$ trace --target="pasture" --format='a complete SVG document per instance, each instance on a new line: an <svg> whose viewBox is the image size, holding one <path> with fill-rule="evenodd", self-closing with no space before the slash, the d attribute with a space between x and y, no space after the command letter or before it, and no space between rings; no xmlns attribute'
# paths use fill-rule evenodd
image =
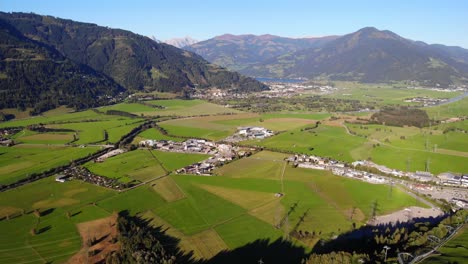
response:
<svg viewBox="0 0 468 264"><path fill-rule="evenodd" d="M433 98L450 98L455 97L461 94L461 92L443 92L424 89L409 89L405 87L408 85L400 84L391 85L387 84L365 84L350 82L335 82L336 86L341 88L334 92L324 97L329 97L343 99L352 99L367 102L375 102L379 105L386 105L390 104L399 105L414 105L414 103L409 103L403 101L409 98L427 96Z"/></svg>
<svg viewBox="0 0 468 264"><path fill-rule="evenodd" d="M1 214L0 228L2 235L0 239L0 263L62 263L79 250L81 246L81 239L76 229L75 224L108 216L108 212L87 204L116 194L110 190L79 181L71 181L64 183L58 183L51 177L28 184L18 188L0 193L0 209ZM38 218L31 210L36 209L42 213ZM5 219L5 211L9 211L9 219ZM34 229L35 235L31 234Z"/></svg>
<svg viewBox="0 0 468 264"><path fill-rule="evenodd" d="M129 182L134 180L143 182L156 177L163 176L166 172L159 162L152 154L149 150L134 150L136 151L127 152L107 159L101 163L91 161L84 165L92 172L98 175L110 178L115 178L124 183Z"/></svg>
<svg viewBox="0 0 468 264"><path fill-rule="evenodd" d="M200 100L191 100L171 99L169 100L160 100L146 101L144 103L122 103L110 106L101 107L99 110L104 112L108 110L118 110L138 115L153 116L191 116L206 115L229 114L241 113L239 110L231 109L220 105L214 104Z"/></svg>
<svg viewBox="0 0 468 264"><path fill-rule="evenodd" d="M345 128L321 125L318 128L307 130L296 129L282 133L278 135L262 140L249 140L242 143L246 145L256 145L278 150L287 151L294 153L304 153L326 157L332 157L336 159L349 162L353 161L350 150L358 147L365 142L365 139L357 137L347 134Z"/></svg>
<svg viewBox="0 0 468 264"><path fill-rule="evenodd" d="M68 164L72 160L87 156L99 150L97 147L87 147L83 148L62 146L44 145L18 145L11 147L0 147L0 153L1 157L0 162L0 184L8 184L27 177L34 173L40 173L52 168Z"/></svg>

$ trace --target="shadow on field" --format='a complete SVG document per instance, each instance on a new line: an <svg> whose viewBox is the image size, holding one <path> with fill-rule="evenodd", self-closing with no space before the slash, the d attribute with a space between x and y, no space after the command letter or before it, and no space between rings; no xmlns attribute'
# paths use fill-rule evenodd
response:
<svg viewBox="0 0 468 264"><path fill-rule="evenodd" d="M36 234L38 235L43 233L51 229L52 228L49 224L48 226L46 226L37 230Z"/></svg>
<svg viewBox="0 0 468 264"><path fill-rule="evenodd" d="M72 217L76 216L82 213L82 211L79 211L74 213L70 216Z"/></svg>
<svg viewBox="0 0 468 264"><path fill-rule="evenodd" d="M436 225L448 216L445 214L437 217L419 218L414 218L407 222L401 222L386 224L382 224L374 226L372 225L367 225L339 235L337 238L329 241L322 240L317 243L313 249L313 252L317 254L326 254L339 251L351 252L355 252L359 254L368 254L372 257L374 251L380 252L382 249L382 244L376 243L375 237L381 234L387 236L394 233L397 230L405 230L408 234L418 229L418 225L425 222L431 226L438 226ZM392 247L388 251L388 256L396 256L397 252L405 251L400 244L393 244ZM371 258L371 262L376 260Z"/></svg>
<svg viewBox="0 0 468 264"><path fill-rule="evenodd" d="M165 251L176 257L178 263L200 264L231 263L279 263L300 263L307 255L303 248L294 245L287 241L280 239L273 241L266 239L259 239L243 246L232 250L227 250L220 252L210 259L195 260L193 252L185 252L180 249L180 239L167 235L167 229L160 226L153 226L150 219L145 219L129 215L124 212L119 214L124 216L128 221L133 223L140 229L144 229L145 237L150 234L158 240L160 244L164 246ZM128 228L126 231L129 232Z"/></svg>
<svg viewBox="0 0 468 264"><path fill-rule="evenodd" d="M40 211L40 215L41 217L46 216L54 212L55 210L55 208L50 208L48 209L41 212Z"/></svg>
<svg viewBox="0 0 468 264"><path fill-rule="evenodd" d="M301 261L307 257L306 253L302 247L295 246L288 241L278 239L272 242L267 239L260 239L235 249L227 251L223 251L219 253L211 259L199 262L198 263L210 264L219 263L269 263L267 264L276 263L301 263Z"/></svg>

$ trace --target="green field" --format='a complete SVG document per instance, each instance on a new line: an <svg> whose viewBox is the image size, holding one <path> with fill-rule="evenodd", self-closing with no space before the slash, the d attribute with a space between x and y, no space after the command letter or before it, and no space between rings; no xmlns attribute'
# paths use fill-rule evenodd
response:
<svg viewBox="0 0 468 264"><path fill-rule="evenodd" d="M82 244L81 239L74 224L109 216L108 212L88 204L101 199L115 195L113 191L78 181L72 181L64 183L58 183L52 178L47 178L18 188L0 193L0 219L10 215L10 219L0 221L0 229L3 233L0 237L0 263L62 263L79 250ZM39 218L30 212L34 209L39 209L43 215ZM37 235L30 234L34 227Z"/></svg>
<svg viewBox="0 0 468 264"><path fill-rule="evenodd" d="M134 150L136 151L127 152L107 159L101 163L89 162L84 166L95 174L111 178L115 178L124 183L134 180L140 181L142 182L166 174L166 170L161 165L157 159L153 156L149 150Z"/></svg>
<svg viewBox="0 0 468 264"><path fill-rule="evenodd" d="M40 173L55 167L67 164L72 160L86 156L99 150L97 147L87 147L83 148L60 146L34 145L17 145L12 147L0 147L0 184L8 184L27 177L33 173Z"/></svg>
<svg viewBox="0 0 468 264"><path fill-rule="evenodd" d="M427 96L433 98L452 98L461 94L461 92L442 92L425 89L409 89L405 87L408 85L398 84L393 85L387 84L365 84L349 82L336 82L336 87L341 88L329 95L326 95L326 97L345 99L351 99L363 101L377 102L380 105L392 104L399 105L411 105L414 103L407 103L403 101L408 98Z"/></svg>
<svg viewBox="0 0 468 264"><path fill-rule="evenodd" d="M179 153L159 151L152 151L158 160L167 171L174 171L194 163L196 163L206 159L210 157L209 155L201 154L195 154Z"/></svg>
<svg viewBox="0 0 468 264"><path fill-rule="evenodd" d="M355 137L346 133L345 128L322 125L315 129L304 131L297 129L282 133L278 135L262 140L256 140L246 141L245 144L250 145L255 145L297 153L306 153L320 156L329 157L348 162L353 161L351 150L358 147L366 141L363 138Z"/></svg>
<svg viewBox="0 0 468 264"><path fill-rule="evenodd" d="M79 139L73 143L78 144L86 144L103 142L104 143L115 143L124 135L130 132L134 128L141 124L141 121L135 120L133 119L120 117L116 118L115 117L111 120L100 121L92 122L85 122L71 123L55 125L48 125L48 127L58 129L70 129L76 131ZM105 142L105 131L107 131L108 136L108 140Z"/></svg>
<svg viewBox="0 0 468 264"><path fill-rule="evenodd" d="M104 112L108 110L117 110L135 114L137 115L154 116L186 116L209 115L219 114L236 113L241 113L237 110L228 108L218 105L199 100L191 100L171 99L169 100L160 100L146 101L145 104L154 105L154 107L138 103L122 103L110 106L100 108L99 110ZM164 107L162 109L156 107Z"/></svg>
<svg viewBox="0 0 468 264"><path fill-rule="evenodd" d="M437 120L442 120L454 117L467 116L468 110L468 97L465 97L465 98L459 101L448 104L441 105L432 107L427 107L423 109L428 113L428 115L432 118L433 118Z"/></svg>

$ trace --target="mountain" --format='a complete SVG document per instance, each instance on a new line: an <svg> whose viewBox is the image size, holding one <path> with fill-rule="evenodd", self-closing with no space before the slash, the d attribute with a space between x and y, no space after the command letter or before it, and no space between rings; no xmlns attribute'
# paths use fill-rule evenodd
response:
<svg viewBox="0 0 468 264"><path fill-rule="evenodd" d="M24 109L28 107L33 108L31 112L35 114L54 108L60 105L65 105L79 109L97 106L111 101L114 97L125 89L108 77L84 65L77 64L61 55L57 50L25 37L12 26L0 18L0 92L0 108L15 108Z"/></svg>
<svg viewBox="0 0 468 264"><path fill-rule="evenodd" d="M200 88L215 87L226 89L235 89L243 91L257 91L269 88L253 79L225 69L216 65L211 64L196 54L162 43L157 43L151 39L125 30L102 27L95 24L76 22L75 21L40 15L23 13L6 13L0 12L0 19L4 20L26 37L56 50L63 56L78 64L87 66L97 72L109 77L126 89L132 91L151 90L178 92L196 86Z"/></svg>
<svg viewBox="0 0 468 264"><path fill-rule="evenodd" d="M167 44L174 46L178 48L183 48L190 45L197 43L199 41L194 39L189 36L185 36L187 37L179 38L174 38L164 41Z"/></svg>
<svg viewBox="0 0 468 264"><path fill-rule="evenodd" d="M153 34L151 37L150 35L150 39L151 39L156 42L159 43L161 43L161 41L157 39Z"/></svg>
<svg viewBox="0 0 468 264"><path fill-rule="evenodd" d="M335 39L318 48L311 48L281 55L275 58L249 66L240 72L251 76L274 77L279 78L304 77L309 78L324 77L336 80L351 80L365 82L380 82L410 80L416 80L428 85L448 85L454 82L466 82L468 75L468 64L464 63L467 59L459 58L460 54L467 54L459 48L454 48L438 45L431 45L406 39L390 31L369 27Z"/></svg>
<svg viewBox="0 0 468 264"><path fill-rule="evenodd" d="M317 38L288 38L271 35L237 35L225 34L208 40L202 41L184 48L185 49L196 53L200 55L210 62L217 64L232 70L241 70L252 64L263 62L281 55L309 48L314 48L319 47L337 38L336 36L332 36Z"/></svg>

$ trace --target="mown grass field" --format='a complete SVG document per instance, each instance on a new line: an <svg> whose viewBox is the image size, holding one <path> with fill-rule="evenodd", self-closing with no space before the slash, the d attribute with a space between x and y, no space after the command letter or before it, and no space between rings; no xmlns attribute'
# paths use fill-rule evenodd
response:
<svg viewBox="0 0 468 264"><path fill-rule="evenodd" d="M136 151L127 152L107 159L101 163L96 163L93 161L88 162L85 166L92 172L99 175L111 178L115 178L124 183L129 182L133 180L142 181L142 182L166 174L166 170L161 165L157 159L153 156L149 150L134 150Z"/></svg>
<svg viewBox="0 0 468 264"><path fill-rule="evenodd" d="M327 157L332 157L336 159L349 162L354 160L350 152L353 149L358 147L365 142L365 139L346 134L345 128L321 125L318 128L309 130L294 129L263 140L255 140L245 141L244 144L249 145L255 145L297 153L304 153Z"/></svg>
<svg viewBox="0 0 468 264"><path fill-rule="evenodd" d="M99 150L99 148L93 147L78 148L78 147L55 146L39 145L18 145L11 147L0 147L0 184L8 184L27 177L33 173L40 173L55 167L67 164L72 160L86 156Z"/></svg>
<svg viewBox="0 0 468 264"><path fill-rule="evenodd" d="M367 142L359 147L352 150L352 155L354 159L366 159L370 156L374 162L385 165L396 169L413 171L426 169L426 164L429 160L429 168L432 173L439 173L448 171L459 172L463 172L468 170L466 162L468 155L468 135L462 131L454 131L443 133L444 129L452 126L457 127L462 124L452 123L450 124L443 124L430 128L419 129L415 127L393 127L378 125L359 125L347 124L348 128L362 138L366 138Z"/></svg>
<svg viewBox="0 0 468 264"><path fill-rule="evenodd" d="M85 122L71 123L55 125L48 125L48 127L58 129L70 129L76 131L79 139L73 143L77 144L104 143L115 143L124 135L130 132L134 128L141 124L141 121L133 119L120 117L116 118L110 120L91 122ZM105 141L105 130L108 135L108 139Z"/></svg>
<svg viewBox="0 0 468 264"><path fill-rule="evenodd" d="M2 235L0 239L0 263L62 263L79 250L82 242L75 225L82 222L108 216L109 212L88 204L98 200L115 195L113 191L78 181L74 181L63 183L58 183L52 178L47 178L18 188L0 193L0 209L1 215L0 228ZM32 213L32 209L39 209L42 214L39 218ZM31 234L32 229L36 229L36 235ZM10 215L10 219L6 219L6 214Z"/></svg>
<svg viewBox="0 0 468 264"><path fill-rule="evenodd" d="M340 88L340 89L330 95L326 95L326 97L345 99L351 99L363 101L374 101L381 105L386 104L413 105L413 103L407 103L403 101L408 98L427 96L433 98L450 98L455 97L461 94L461 92L442 92L423 89L406 89L406 85L398 84L393 85L385 84L365 84L349 82L336 82L336 86Z"/></svg>
<svg viewBox="0 0 468 264"><path fill-rule="evenodd" d="M139 103L122 103L110 106L100 108L99 110L104 112L108 110L117 110L135 114L137 115L154 116L187 116L208 115L225 114L240 113L240 111L233 109L210 103L200 100L191 100L172 99L168 100L161 100L145 101L145 104ZM151 107L150 105L154 105L156 107ZM159 107L165 107L163 108L157 108Z"/></svg>
<svg viewBox="0 0 468 264"><path fill-rule="evenodd" d="M261 126L276 131L282 131L294 129L314 124L319 120L328 117L328 114L319 113L313 114L299 114L296 118L296 114L288 113L277 113L273 114L242 114L222 116L217 116L197 117L181 119L170 120L160 123L160 126L167 130L169 134L178 136L206 138L212 140L220 140L236 132L238 127L243 126Z"/></svg>
<svg viewBox="0 0 468 264"><path fill-rule="evenodd" d="M468 97L466 97L462 99L462 100L448 104L441 105L432 107L427 107L423 109L428 113L428 115L432 118L433 118L437 120L442 120L454 117L466 116L468 112Z"/></svg>

